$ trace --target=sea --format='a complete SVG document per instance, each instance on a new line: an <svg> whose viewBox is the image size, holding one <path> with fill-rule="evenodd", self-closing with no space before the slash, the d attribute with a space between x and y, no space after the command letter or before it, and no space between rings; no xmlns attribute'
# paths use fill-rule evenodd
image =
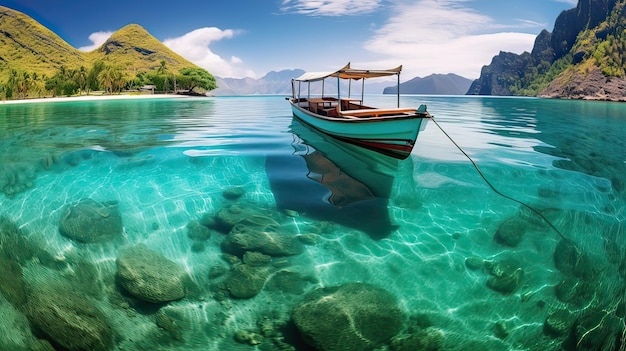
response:
<svg viewBox="0 0 626 351"><path fill-rule="evenodd" d="M626 103L499 97L406 95L400 98L401 107L425 105L434 117L420 133L410 156L402 161L341 142L296 121L284 96L253 96L45 102L0 105L0 335L0 350L528 350L623 350L626 346ZM397 96L365 95L366 105L395 108ZM320 303L319 310L304 311L309 303Z"/></svg>

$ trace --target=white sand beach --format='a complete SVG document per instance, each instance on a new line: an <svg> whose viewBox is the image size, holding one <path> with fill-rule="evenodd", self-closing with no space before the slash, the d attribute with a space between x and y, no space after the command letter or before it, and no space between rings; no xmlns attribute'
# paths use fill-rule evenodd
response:
<svg viewBox="0 0 626 351"><path fill-rule="evenodd" d="M40 98L11 100L4 100L0 101L0 104L14 104L29 103L52 102L84 101L101 100L113 100L136 99L151 99L174 98L189 98L194 96L174 94L116 94L112 95L87 95L67 97Z"/></svg>

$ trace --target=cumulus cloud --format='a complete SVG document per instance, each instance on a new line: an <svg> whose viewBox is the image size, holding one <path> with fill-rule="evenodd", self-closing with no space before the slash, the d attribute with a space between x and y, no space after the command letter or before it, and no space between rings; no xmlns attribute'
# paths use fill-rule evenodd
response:
<svg viewBox="0 0 626 351"><path fill-rule="evenodd" d="M199 66L206 69L213 74L222 77L237 77L254 76L254 73L245 67L241 59L234 56L228 58L224 58L212 51L210 47L211 43L225 39L231 38L238 33L230 29L224 30L214 27L204 27L192 31L179 37L164 40L163 44L190 61Z"/></svg>
<svg viewBox="0 0 626 351"><path fill-rule="evenodd" d="M511 32L503 30L506 26L496 23L493 19L463 5L466 0L421 0L417 2L398 3L394 10L395 14L377 31L372 39L366 43L365 48L381 57L380 64L396 65L404 62L404 73L410 76L422 76L434 73L455 73L468 78L477 78L483 65L487 64L501 51L520 53L531 50L536 36L532 34Z"/></svg>
<svg viewBox="0 0 626 351"><path fill-rule="evenodd" d="M113 33L114 32L108 31L98 31L100 32L95 32L89 35L89 39L92 43L91 45L85 46L78 48L78 50L85 52L90 52L100 47Z"/></svg>
<svg viewBox="0 0 626 351"><path fill-rule="evenodd" d="M356 15L361 15L365 13L369 13L377 9L380 5L381 0L283 0L281 7L282 11L292 13L314 16L333 16Z"/></svg>
<svg viewBox="0 0 626 351"><path fill-rule="evenodd" d="M569 4L573 6L574 7L576 7L578 3L578 0L555 0L558 2Z"/></svg>

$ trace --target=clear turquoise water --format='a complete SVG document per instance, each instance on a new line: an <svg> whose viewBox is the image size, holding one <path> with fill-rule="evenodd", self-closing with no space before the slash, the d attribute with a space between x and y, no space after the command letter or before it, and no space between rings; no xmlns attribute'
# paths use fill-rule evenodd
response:
<svg viewBox="0 0 626 351"><path fill-rule="evenodd" d="M427 104L437 121L472 158L497 190L538 210L567 238L583 251L595 270L593 297L577 304L556 298L555 288L566 276L555 267L554 253L561 236L542 222L538 215L493 191L465 157L431 121L420 135L413 153L406 161L393 160L333 141L294 121L283 96L196 98L0 105L0 214L15 223L23 236L49 253L58 267L25 258L20 263L25 287L53 282L74 286L98 284L99 298L84 295L104 313L116 336L116 350L251 350L255 347L233 341L234 332L245 330L259 333L259 322L268 317L277 325L288 323L291 308L311 289L353 282L366 282L381 286L396 296L407 316L427 316L433 327L444 333L444 350L558 350L565 337L548 337L543 331L545 318L562 307L580 316L590 309L605 310L623 323L626 261L626 104L513 98L405 96L401 106ZM214 233L202 243L188 238L188 223L234 204L275 212L281 226L294 235L312 234L313 239L301 254L282 259L274 258L274 265L302 277L303 290L297 294L266 287L250 299L237 299L217 294L211 270L216 266L229 269L219 246L225 234ZM184 299L157 306L175 316L183 337L178 340L155 324L155 308L143 306L122 293L115 283L116 260L121 249L141 242L184 268L198 289ZM85 198L117 202L123 218L123 239L110 242L85 244L63 237L58 230L64 207ZM514 292L505 295L486 286L491 275L484 269L472 270L464 263L469 256L491 261L514 259L525 272ZM21 311L2 298L0 307L6 317L0 328L9 338L5 345L22 345L27 338ZM518 245L511 247L493 240L501 224L511 218L530 224ZM396 97L366 96L370 105L393 106ZM235 186L246 191L238 201L225 199L222 192ZM292 329L285 328L281 335L302 350ZM94 273L86 284L81 278L80 268L87 264ZM506 337L496 331L495 324L506 326Z"/></svg>

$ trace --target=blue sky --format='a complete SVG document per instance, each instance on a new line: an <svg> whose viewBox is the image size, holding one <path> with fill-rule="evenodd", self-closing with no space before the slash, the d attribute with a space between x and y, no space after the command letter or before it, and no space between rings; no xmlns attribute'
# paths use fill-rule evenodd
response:
<svg viewBox="0 0 626 351"><path fill-rule="evenodd" d="M68 0L3 0L3 5L25 13L53 31L75 48L88 51L98 46L113 32L130 23L138 24L178 53L214 74L223 77L248 77L259 78L270 71L299 68L312 71L332 70L352 61L352 67L387 68L403 64L402 81L435 73L455 73L471 79L478 78L482 66L490 63L492 57L502 50L519 53L531 50L536 35L543 29L552 30L556 18L561 11L575 7L577 0L202 0L198 1L124 0L84 1Z"/></svg>

